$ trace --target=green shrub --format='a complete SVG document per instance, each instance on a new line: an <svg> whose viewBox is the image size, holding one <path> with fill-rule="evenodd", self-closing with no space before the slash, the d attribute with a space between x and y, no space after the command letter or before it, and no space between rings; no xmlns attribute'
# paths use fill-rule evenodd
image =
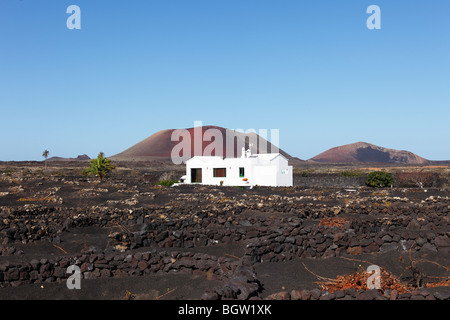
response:
<svg viewBox="0 0 450 320"><path fill-rule="evenodd" d="M85 169L83 172L83 174L88 176L92 175L96 176L101 180L111 171L116 167L110 163L112 161L104 157L104 153L102 152L101 151L96 159L92 159L89 164L89 168Z"/></svg>
<svg viewBox="0 0 450 320"><path fill-rule="evenodd" d="M366 184L371 187L388 187L394 184L394 180L391 174L386 172L378 171L374 171L376 172L370 172L367 177Z"/></svg>
<svg viewBox="0 0 450 320"><path fill-rule="evenodd" d="M304 171L303 170L300 174L301 177L308 177L309 176L308 172Z"/></svg>
<svg viewBox="0 0 450 320"><path fill-rule="evenodd" d="M168 187L172 186L174 183L178 183L178 181L167 180L163 180L159 182L158 181L157 185L160 185Z"/></svg>

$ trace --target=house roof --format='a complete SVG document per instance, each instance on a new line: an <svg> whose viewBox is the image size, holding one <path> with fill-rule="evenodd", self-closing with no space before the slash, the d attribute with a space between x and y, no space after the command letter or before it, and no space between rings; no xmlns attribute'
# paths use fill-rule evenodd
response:
<svg viewBox="0 0 450 320"><path fill-rule="evenodd" d="M279 156L280 156L288 160L287 158L280 153L268 153L266 154L255 154L250 156L250 158L258 158L264 160L272 161L273 160Z"/></svg>
<svg viewBox="0 0 450 320"><path fill-rule="evenodd" d="M194 156L186 161L186 162L194 160L199 160L205 162L209 160L223 160L223 158L218 156Z"/></svg>
<svg viewBox="0 0 450 320"><path fill-rule="evenodd" d="M268 153L264 154L253 154L247 158L239 158L241 157L235 158L224 158L217 156L195 156L186 161L187 162L195 159L206 163L207 162L214 160L218 160L249 159L260 159L266 161L272 161L278 157L280 156L285 159L288 160L285 156L280 153Z"/></svg>

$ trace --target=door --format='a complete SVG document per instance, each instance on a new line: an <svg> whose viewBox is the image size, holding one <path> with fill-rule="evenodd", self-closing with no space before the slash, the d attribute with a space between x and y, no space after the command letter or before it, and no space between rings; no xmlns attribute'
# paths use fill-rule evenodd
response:
<svg viewBox="0 0 450 320"><path fill-rule="evenodd" d="M201 183L202 181L202 169L200 168L191 168L191 183Z"/></svg>

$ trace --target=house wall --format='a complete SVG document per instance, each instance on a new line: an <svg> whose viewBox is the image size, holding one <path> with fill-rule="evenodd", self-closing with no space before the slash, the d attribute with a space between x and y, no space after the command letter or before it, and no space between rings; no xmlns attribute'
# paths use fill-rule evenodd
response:
<svg viewBox="0 0 450 320"><path fill-rule="evenodd" d="M280 155L269 162L273 165L275 165L281 167L287 167L288 165L288 160L283 157Z"/></svg>
<svg viewBox="0 0 450 320"><path fill-rule="evenodd" d="M239 159L223 159L218 157L216 158L204 158L204 161L199 158L193 158L186 163L186 175L187 177L186 182L189 183L191 182L191 168L202 168L202 184L211 185L220 185L220 182L223 181L223 185L248 185L248 183L245 183L239 175L239 167L244 167L246 172L246 177L249 170L248 165L243 161L229 161L232 160L241 160ZM214 168L226 168L226 177L214 177Z"/></svg>
<svg viewBox="0 0 450 320"><path fill-rule="evenodd" d="M244 177L250 180L251 172L251 168L247 159L241 158L234 158L230 159L226 159L212 162L213 163L208 163L208 184L219 185L222 180L224 185L235 186L245 186L250 184L242 180L244 178L239 176L239 168L244 166L245 175ZM226 168L226 177L213 177L213 168Z"/></svg>
<svg viewBox="0 0 450 320"><path fill-rule="evenodd" d="M276 157L273 162L266 159L256 158L231 158L223 159L219 157L194 157L186 162L186 182L191 184L191 168L202 168L202 184L209 185L220 185L222 180L224 186L248 186L252 185L271 186L292 186L292 167L287 166L288 161L282 157ZM214 168L226 168L226 177L213 177ZM240 177L239 170L242 166L245 171L244 177ZM289 171L285 174L281 174L281 170L287 170ZM249 181L243 181L243 178L247 178Z"/></svg>
<svg viewBox="0 0 450 320"><path fill-rule="evenodd" d="M276 165L278 170L276 176L276 186L293 186L293 167L288 165L288 160L283 157L279 155L274 159L271 162L271 164Z"/></svg>
<svg viewBox="0 0 450 320"><path fill-rule="evenodd" d="M202 170L202 181L203 185L205 182L205 178L206 178L208 174L205 170L206 169L205 162L201 160L197 157L192 158L186 162L186 183L191 183L191 178L192 180L191 173L191 169L194 168L201 168Z"/></svg>
<svg viewBox="0 0 450 320"><path fill-rule="evenodd" d="M294 167L290 166L279 167L279 172L277 175L277 186L293 186L293 168ZM286 173L283 173L283 169L284 171Z"/></svg>
<svg viewBox="0 0 450 320"><path fill-rule="evenodd" d="M249 182L254 185L269 186L276 186L277 181L277 177L276 177L278 169L277 167L273 166L254 166L253 171L253 179Z"/></svg>

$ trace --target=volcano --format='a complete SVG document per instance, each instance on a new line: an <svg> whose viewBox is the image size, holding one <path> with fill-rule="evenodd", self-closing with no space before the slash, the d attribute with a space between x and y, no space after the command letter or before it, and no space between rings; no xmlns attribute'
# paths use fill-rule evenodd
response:
<svg viewBox="0 0 450 320"><path fill-rule="evenodd" d="M246 150L250 149L253 154L258 153L264 153L279 152L291 162L303 162L299 158L293 157L281 149L277 149L274 145L263 137L254 132L246 133L215 126L202 126L198 127L185 129L168 129L159 131L129 148L111 157L112 160L121 161L149 161L153 160L168 161L172 159L172 152L179 143L186 142L181 139L173 138L177 130L189 135L190 141L190 151L189 158L198 155L204 155L206 151L211 152L211 144L216 142L214 134L222 136L222 141L217 141L218 148L207 155L222 155L228 157L241 157L241 146L244 146ZM227 150L227 143L231 142L232 146L231 155L229 150ZM201 152L199 146L196 151L196 144L201 145Z"/></svg>
<svg viewBox="0 0 450 320"><path fill-rule="evenodd" d="M363 142L354 143L332 148L310 159L317 162L338 163L379 163L402 164L429 164L433 162L423 158L409 151L390 149Z"/></svg>

